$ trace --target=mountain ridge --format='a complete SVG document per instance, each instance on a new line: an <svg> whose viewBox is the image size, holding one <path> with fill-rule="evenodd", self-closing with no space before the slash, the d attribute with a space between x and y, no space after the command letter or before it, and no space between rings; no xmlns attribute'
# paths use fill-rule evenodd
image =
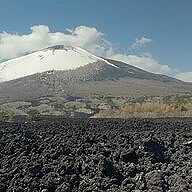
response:
<svg viewBox="0 0 192 192"><path fill-rule="evenodd" d="M192 84L181 81L165 75L151 73L125 63L119 61L98 57L80 48L68 47L62 45L58 45L44 49L43 49L43 53L47 54L47 51L53 55L49 56L53 59L48 64L50 70L44 71L39 71L36 73L24 76L8 81L0 82L0 102L23 100L28 100L49 95L54 96L65 96L69 95L76 96L83 96L97 94L120 96L129 96L133 97L145 95L167 95L181 93L192 93ZM52 68L49 66L58 66L57 59L54 60L58 52L63 54L65 58L72 59L68 64L66 64L68 60L60 60L59 67L64 66L65 70L59 70L59 68ZM39 54L42 50L32 53L39 59L36 59L42 63L44 60L39 57ZM6 74L4 69L1 66L0 78L5 79ZM30 57L31 53L27 56L22 56L19 60L25 57ZM71 63L76 68L69 68ZM46 62L42 64L43 68L47 63L47 59ZM18 68L20 63L16 64ZM68 56L65 54L73 54ZM5 61L4 65L8 63ZM76 59L73 58L74 54ZM78 63L77 65L72 62Z"/></svg>

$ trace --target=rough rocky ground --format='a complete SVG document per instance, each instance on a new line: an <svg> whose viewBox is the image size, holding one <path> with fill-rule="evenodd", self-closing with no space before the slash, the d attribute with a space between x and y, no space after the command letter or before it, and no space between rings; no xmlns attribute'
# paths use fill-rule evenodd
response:
<svg viewBox="0 0 192 192"><path fill-rule="evenodd" d="M171 192L176 191L192 191L192 145L184 143L192 140L192 119L132 119L128 120L108 119L99 119L69 120L47 121L41 121L29 123L0 123L0 192L71 192L75 191L84 192L100 192L104 191L111 192L146 191L162 192L167 191Z"/></svg>

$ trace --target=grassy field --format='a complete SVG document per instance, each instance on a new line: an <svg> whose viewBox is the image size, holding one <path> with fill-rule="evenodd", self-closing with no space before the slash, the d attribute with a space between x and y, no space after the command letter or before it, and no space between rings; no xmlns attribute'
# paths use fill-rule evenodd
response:
<svg viewBox="0 0 192 192"><path fill-rule="evenodd" d="M33 116L39 115L60 116L73 118L74 117L82 118L80 117L119 118L144 118L173 117L192 117L192 94L176 94L178 95L160 96L153 96L129 97L116 97L108 95L92 95L88 97L77 98L73 97L49 97L37 98L36 100L17 102L11 102L0 105L0 120L9 120L13 117L19 115L25 116L29 119L33 119Z"/></svg>
<svg viewBox="0 0 192 192"><path fill-rule="evenodd" d="M141 103L143 104L138 103L136 104L131 104L122 106L118 109L113 109L101 110L97 117L104 117L109 118L107 117L116 118L135 118L133 117L142 118L149 118L168 117L192 117L192 103L182 104L171 104L151 103Z"/></svg>

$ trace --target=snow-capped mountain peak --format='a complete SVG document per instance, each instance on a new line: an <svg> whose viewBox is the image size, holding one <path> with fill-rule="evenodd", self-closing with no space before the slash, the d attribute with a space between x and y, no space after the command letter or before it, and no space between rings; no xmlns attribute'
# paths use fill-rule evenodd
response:
<svg viewBox="0 0 192 192"><path fill-rule="evenodd" d="M88 64L92 64L98 61L102 61L116 68L118 68L117 66L100 57L98 57L83 49L79 47L66 46L62 45L54 45L56 46L49 47L45 49L39 50L24 56L9 60L0 64L0 82L8 81L35 74L53 70L59 71L62 70L73 70L86 65Z"/></svg>

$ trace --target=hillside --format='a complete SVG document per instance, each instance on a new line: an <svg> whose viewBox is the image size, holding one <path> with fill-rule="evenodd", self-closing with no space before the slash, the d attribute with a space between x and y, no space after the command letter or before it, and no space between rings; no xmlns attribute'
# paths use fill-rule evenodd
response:
<svg viewBox="0 0 192 192"><path fill-rule="evenodd" d="M66 47L62 45L57 46L51 47L14 59L1 63L0 76L0 108L6 109L11 110L18 107L23 110L21 114L23 114L26 109L25 105L26 101L28 107L40 106L40 110L46 112L51 110L53 114L58 114L63 115L66 111L70 113L75 110L85 111L91 113L100 111L100 105L106 104L102 98L107 97L113 97L117 102L117 106L123 105L128 102L130 98L151 97L165 97L169 95L192 95L192 84L183 82L179 80L163 75L151 73L122 62L98 57L80 48L74 47ZM70 110L65 108L65 103L69 103L72 102L75 104L71 104ZM78 104L79 100L83 100L82 104ZM54 106L61 106L56 109L56 112ZM119 103L119 98L123 101Z"/></svg>

